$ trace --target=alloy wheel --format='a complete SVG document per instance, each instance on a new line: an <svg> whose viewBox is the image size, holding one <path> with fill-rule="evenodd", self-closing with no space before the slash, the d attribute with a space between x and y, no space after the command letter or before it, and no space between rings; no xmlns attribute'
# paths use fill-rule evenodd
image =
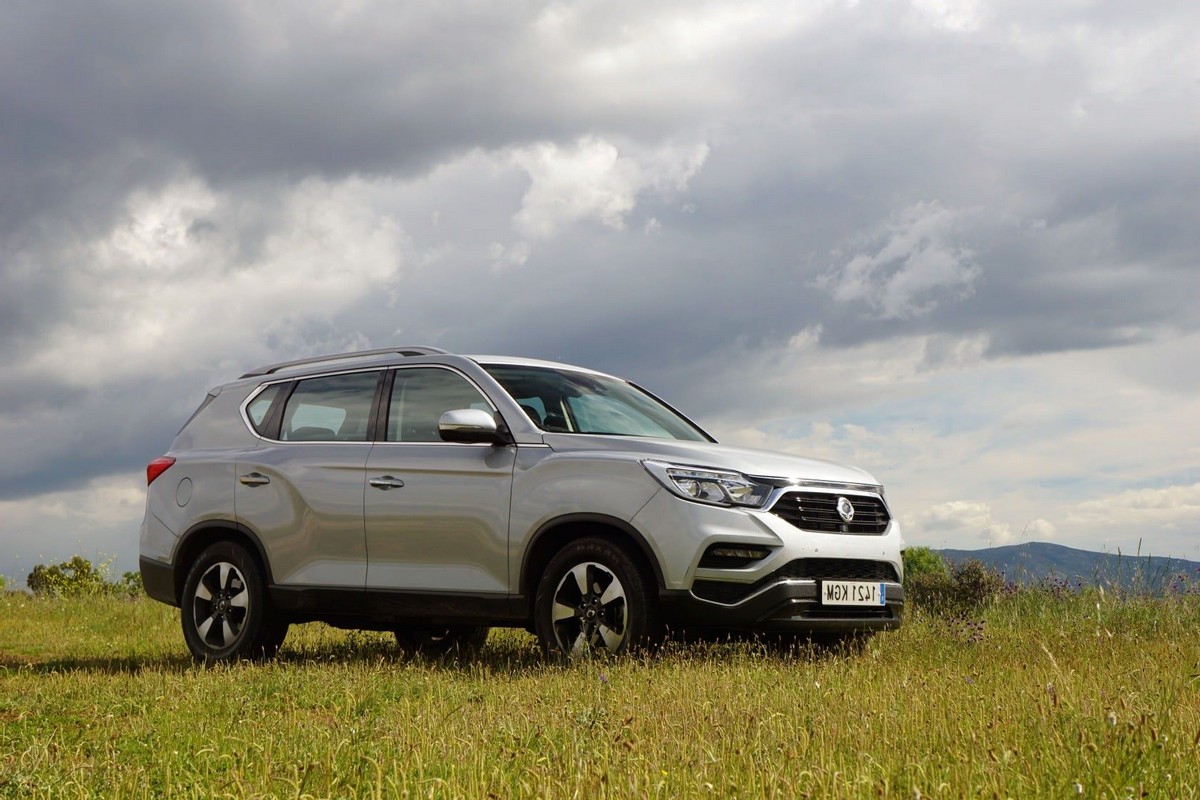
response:
<svg viewBox="0 0 1200 800"><path fill-rule="evenodd" d="M250 612L250 592L245 578L237 567L232 563L220 561L206 570L196 585L193 597L193 617L196 632L205 644L215 649L224 649L233 644L239 636Z"/></svg>
<svg viewBox="0 0 1200 800"><path fill-rule="evenodd" d="M554 592L551 614L554 635L561 650L573 657L596 651L618 652L627 637L628 607L625 589L613 571L598 562L584 562L576 565L564 574Z"/></svg>

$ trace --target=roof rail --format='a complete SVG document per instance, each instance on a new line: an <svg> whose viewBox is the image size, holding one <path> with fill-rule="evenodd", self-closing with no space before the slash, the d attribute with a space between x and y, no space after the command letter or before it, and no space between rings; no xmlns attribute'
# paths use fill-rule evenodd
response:
<svg viewBox="0 0 1200 800"><path fill-rule="evenodd" d="M272 374L286 368L311 364L356 358L397 354L406 357L449 354L446 350L428 346L400 346L363 351L359 351L312 357L268 365L254 369L242 375L241 379Z"/></svg>

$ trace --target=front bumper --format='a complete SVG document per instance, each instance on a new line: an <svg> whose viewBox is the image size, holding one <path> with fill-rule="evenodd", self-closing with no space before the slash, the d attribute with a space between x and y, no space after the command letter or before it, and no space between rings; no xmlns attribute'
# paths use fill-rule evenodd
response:
<svg viewBox="0 0 1200 800"><path fill-rule="evenodd" d="M703 599L686 590L665 590L660 593L660 601L667 623L674 627L683 628L788 632L843 632L888 630L898 628L902 623L905 591L899 583L886 582L886 604L878 607L821 605L818 580L782 580L759 590L737 603L725 604Z"/></svg>

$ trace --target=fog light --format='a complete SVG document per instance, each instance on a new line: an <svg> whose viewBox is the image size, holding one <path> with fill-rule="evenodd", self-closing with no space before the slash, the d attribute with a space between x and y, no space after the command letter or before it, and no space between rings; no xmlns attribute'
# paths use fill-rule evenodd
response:
<svg viewBox="0 0 1200 800"><path fill-rule="evenodd" d="M733 547L724 547L722 546L713 548L708 551L708 555L717 558L735 559L752 561L764 558L769 554L770 550L759 548Z"/></svg>
<svg viewBox="0 0 1200 800"><path fill-rule="evenodd" d="M717 568L732 569L748 567L768 557L773 552L771 548L764 546L732 544L713 544L707 548L698 564L699 568Z"/></svg>

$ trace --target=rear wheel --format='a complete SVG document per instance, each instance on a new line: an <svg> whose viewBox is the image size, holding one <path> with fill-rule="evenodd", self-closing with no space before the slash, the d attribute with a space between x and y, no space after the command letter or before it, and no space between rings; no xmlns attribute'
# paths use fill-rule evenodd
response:
<svg viewBox="0 0 1200 800"><path fill-rule="evenodd" d="M272 615L261 570L257 562L243 546L232 542L218 542L205 549L192 565L185 582L181 605L181 621L185 640L196 661L211 662L248 658L272 658L287 635L288 623Z"/></svg>
<svg viewBox="0 0 1200 800"><path fill-rule="evenodd" d="M469 657L477 653L485 644L490 629L485 626L451 625L440 626L420 625L412 625L396 629L395 634L398 646L408 655L419 655L427 657L439 657L453 655Z"/></svg>
<svg viewBox="0 0 1200 800"><path fill-rule="evenodd" d="M660 640L662 626L653 581L624 549L606 539L586 538L570 543L551 560L539 584L535 604L536 629L543 648L549 653L565 655L573 658L600 652L617 654L654 645Z"/></svg>

